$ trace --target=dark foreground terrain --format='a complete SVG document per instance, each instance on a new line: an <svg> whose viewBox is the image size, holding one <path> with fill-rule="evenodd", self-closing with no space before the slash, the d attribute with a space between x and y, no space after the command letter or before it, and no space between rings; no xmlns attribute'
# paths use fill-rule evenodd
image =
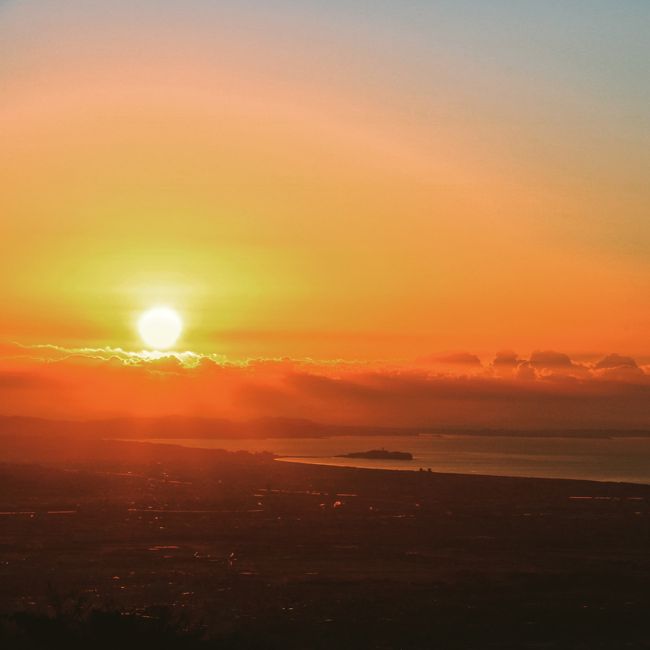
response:
<svg viewBox="0 0 650 650"><path fill-rule="evenodd" d="M650 648L650 486L361 470L280 463L266 457L135 443L3 438L0 449L0 648L129 648L514 648Z"/></svg>

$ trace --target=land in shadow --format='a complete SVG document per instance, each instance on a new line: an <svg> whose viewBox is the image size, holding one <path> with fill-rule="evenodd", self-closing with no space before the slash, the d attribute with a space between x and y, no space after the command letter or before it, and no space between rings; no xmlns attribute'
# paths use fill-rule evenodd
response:
<svg viewBox="0 0 650 650"><path fill-rule="evenodd" d="M0 641L3 647L115 647L117 643L190 648L650 648L650 486L577 481L471 476L373 470L280 463L267 454L232 453L135 442L115 442L62 437L13 437L0 439Z"/></svg>

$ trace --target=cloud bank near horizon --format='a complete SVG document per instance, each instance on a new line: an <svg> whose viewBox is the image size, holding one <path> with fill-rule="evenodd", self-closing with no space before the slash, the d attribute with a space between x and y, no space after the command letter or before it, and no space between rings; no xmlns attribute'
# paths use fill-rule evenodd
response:
<svg viewBox="0 0 650 650"><path fill-rule="evenodd" d="M7 344L0 346L0 414L79 419L98 417L180 415L242 419L268 416L306 418L329 424L358 425L536 428L650 428L650 366L642 366L630 357L610 353L591 363L579 363L561 352L538 350L523 358L511 351L500 351L488 362L468 353L424 356L404 363L323 361L307 359L264 359L230 360L219 355L184 352L152 353L109 348L65 348L53 345L26 346Z"/></svg>

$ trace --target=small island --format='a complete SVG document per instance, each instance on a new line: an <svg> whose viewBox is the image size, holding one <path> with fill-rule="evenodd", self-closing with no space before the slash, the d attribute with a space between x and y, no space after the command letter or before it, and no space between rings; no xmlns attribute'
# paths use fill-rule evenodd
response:
<svg viewBox="0 0 650 650"><path fill-rule="evenodd" d="M413 460L413 456L410 452L390 451L383 449L375 449L373 450L343 454L338 455L337 457L350 458L376 459L387 460Z"/></svg>

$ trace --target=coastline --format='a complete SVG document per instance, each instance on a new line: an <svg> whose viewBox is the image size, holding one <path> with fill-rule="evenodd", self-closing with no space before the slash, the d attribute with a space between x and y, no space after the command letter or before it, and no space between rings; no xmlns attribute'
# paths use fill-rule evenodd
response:
<svg viewBox="0 0 650 650"><path fill-rule="evenodd" d="M547 476L524 474L485 474L473 472L458 472L440 471L424 467L420 468L408 467L389 467L337 462L337 458L326 459L331 462L318 462L327 460L320 457L291 457L275 456L274 461L293 464L315 466L325 468L340 468L374 472L420 474L441 476L466 477L474 479L515 479L541 481L575 482L594 483L650 487L650 481L635 481L624 478L616 479L598 479L569 476ZM383 461L374 461L380 463Z"/></svg>

